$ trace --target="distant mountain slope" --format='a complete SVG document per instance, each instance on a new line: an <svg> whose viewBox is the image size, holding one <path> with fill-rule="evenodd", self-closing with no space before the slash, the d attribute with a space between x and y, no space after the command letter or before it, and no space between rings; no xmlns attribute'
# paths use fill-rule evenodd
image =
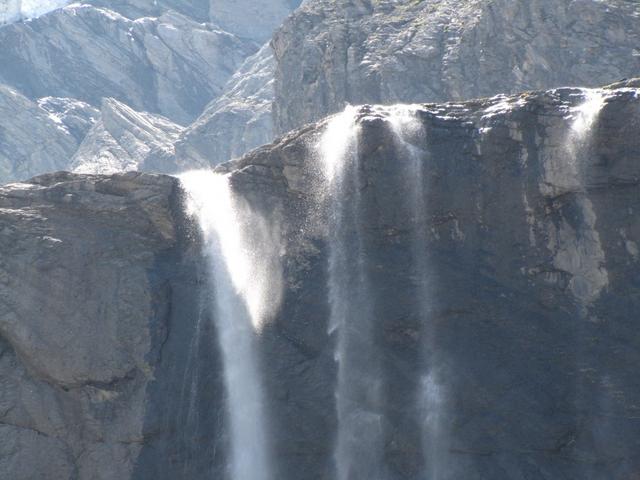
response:
<svg viewBox="0 0 640 480"><path fill-rule="evenodd" d="M205 105L219 94L228 79L241 64L246 57L257 50L256 44L219 30L209 24L201 24L175 12L168 12L157 18L144 18L134 21L112 11L85 5L74 4L29 22L17 23L0 28L0 82L13 86L30 98L49 96L73 97L99 107L102 97L112 97L127 103L133 108L162 114L181 124L188 123L200 114Z"/></svg>
<svg viewBox="0 0 640 480"><path fill-rule="evenodd" d="M104 99L99 120L88 133L69 164L68 169L78 173L92 173L109 174L128 171L149 170L173 173L181 169L175 164L173 144L184 129L162 117L135 111L126 105L113 99Z"/></svg>
<svg viewBox="0 0 640 480"><path fill-rule="evenodd" d="M227 84L223 93L207 107L201 116L182 133L176 144L176 154L182 162L210 164L214 165L242 155L251 149L270 142L273 138L272 106L273 98L273 78L275 66L270 45L264 45L259 52L248 58Z"/></svg>
<svg viewBox="0 0 640 480"><path fill-rule="evenodd" d="M59 117L43 109L35 102L28 99L12 88L0 85L0 180L4 183L15 180L28 178L42 172L59 170L67 167L69 159L78 147L78 142L69 129Z"/></svg>

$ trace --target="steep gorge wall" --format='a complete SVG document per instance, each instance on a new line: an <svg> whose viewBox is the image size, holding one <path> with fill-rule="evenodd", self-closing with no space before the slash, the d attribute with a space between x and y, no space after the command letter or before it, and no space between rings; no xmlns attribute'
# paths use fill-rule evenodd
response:
<svg viewBox="0 0 640 480"><path fill-rule="evenodd" d="M438 479L631 478L638 472L640 386L636 377L639 244L640 120L638 81L598 91L565 89L459 103L352 109L357 144L340 202L352 209L352 223L344 223L343 238L360 240L361 274L368 282L366 326L371 334L353 347L359 361L372 354L378 364L370 371L378 386L374 413L380 418L378 462L386 479L417 479L434 466L428 452L438 453ZM178 182L170 177L129 173L110 177L58 174L4 187L1 192L0 317L3 381L0 417L0 475L9 478L200 479L225 476L230 442L225 394L214 312L207 307L210 291L202 265L197 227L185 219ZM341 421L336 400L341 366L335 356L345 330L331 324L329 261L335 240L318 145L327 121L301 129L216 170L227 174L234 189L265 221L281 226L282 244L277 257L284 281L281 307L256 338L275 479L340 478L334 460ZM446 408L438 408L438 434L423 431L437 405L430 388L436 383ZM407 116L419 126L399 133Z"/></svg>
<svg viewBox="0 0 640 480"><path fill-rule="evenodd" d="M352 401L379 418L380 456L375 458L385 479L419 479L437 461L438 478L628 478L638 472L637 444L640 432L635 412L640 390L631 365L638 361L636 324L638 240L637 191L640 172L638 135L640 107L636 82L598 93L594 109L591 91L569 89L461 103L413 107L422 127L399 145L394 130L395 108L365 107L357 110L358 148L351 183L341 199L354 209L343 232L352 248L359 248L360 280L366 279L368 313L351 345L355 368L371 354L379 366L367 362L367 382L377 384L377 400L369 405L364 389ZM330 325L329 257L333 242L328 229L335 211L318 208L320 164L316 147L323 126L310 126L223 168L230 169L234 184L268 219L286 218L284 270L287 282L281 314L262 331L263 365L280 478L343 478L334 463L340 422L338 393L340 329ZM345 282L344 301L354 304L345 328L355 328L362 296ZM440 405L437 433L423 432L435 405ZM435 370L440 400L434 401L427 373ZM408 146L416 147L422 174L417 174ZM423 191L417 215L412 192Z"/></svg>

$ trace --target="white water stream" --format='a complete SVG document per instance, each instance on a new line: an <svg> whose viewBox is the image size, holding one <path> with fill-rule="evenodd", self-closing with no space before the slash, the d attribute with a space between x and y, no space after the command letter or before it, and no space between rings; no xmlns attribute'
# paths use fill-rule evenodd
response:
<svg viewBox="0 0 640 480"><path fill-rule="evenodd" d="M206 171L194 171L181 175L181 182L187 195L187 211L199 224L202 234L211 287L216 330L223 363L227 402L227 413L230 437L229 479L234 480L272 480L272 475L259 360L256 337L280 305L282 287L282 273L279 267L279 242L277 229L249 207L244 201L235 195L228 176Z"/></svg>

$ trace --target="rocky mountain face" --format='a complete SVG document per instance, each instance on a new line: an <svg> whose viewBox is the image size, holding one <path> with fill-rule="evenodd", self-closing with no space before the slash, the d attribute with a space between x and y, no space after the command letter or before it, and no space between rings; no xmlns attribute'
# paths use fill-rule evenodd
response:
<svg viewBox="0 0 640 480"><path fill-rule="evenodd" d="M273 98L273 78L275 66L269 45L264 45L257 53L247 59L243 65L229 81L223 93L205 109L202 115L184 131L175 145L177 159L184 164L216 165L240 156L252 149L271 142L273 138L272 106Z"/></svg>
<svg viewBox="0 0 640 480"><path fill-rule="evenodd" d="M141 450L155 427L145 424L150 389L164 356L170 356L167 338L173 315L191 315L187 310L179 313L172 306L174 299L184 295L195 278L179 280L181 265L188 265L188 252L180 247L182 235L176 180L166 177L132 174L107 177L58 174L40 176L28 182L0 188L0 241L2 245L0 303L0 476L15 479L130 479ZM181 309L190 303L186 297L180 301Z"/></svg>
<svg viewBox="0 0 640 480"><path fill-rule="evenodd" d="M160 113L179 123L187 123L198 115L210 99L218 95L227 80L247 56L256 50L255 45L207 24L203 25L175 12L169 12L157 18L145 18L133 21L112 11L85 5L71 5L29 22L7 25L0 29L0 41L3 46L0 56L0 81L17 89L26 96L33 99L49 96L71 97L99 107L103 97L112 97L124 102L134 109Z"/></svg>
<svg viewBox="0 0 640 480"><path fill-rule="evenodd" d="M178 167L174 159L174 143L184 129L163 117L135 111L124 104L113 99L103 99L99 119L87 134L70 162L70 169L78 173L97 173L108 174L121 172L151 170L173 174ZM171 158L168 165L164 159Z"/></svg>
<svg viewBox="0 0 640 480"><path fill-rule="evenodd" d="M163 116L185 130L176 138L171 134L144 147L155 153L158 141L166 146L154 162L123 160L121 164L154 172L173 172L208 164L215 165L241 155L283 133L342 109L345 104L413 102L457 100L566 85L600 85L635 75L640 67L638 3L626 0L563 2L537 0L533 2L440 0L435 2L311 2L298 8L298 1L247 1L231 5L217 0L96 1L59 8L64 2L52 2L51 13L33 12L34 20L13 22L0 28L0 82L34 102L50 97L70 99L100 110L104 98L112 98L141 113ZM77 152L72 148L67 162L53 161L60 169L79 169L78 158L84 162L81 171L99 173L104 157L90 155L102 150L93 147ZM29 178L19 172L43 173L42 162L24 167L24 159L15 159L15 174L2 174L0 181ZM93 145L96 139L81 137L85 125L73 133L76 145ZM287 19L269 43L272 33L292 10L296 12ZM55 150L68 151L68 145L56 145ZM1 154L14 155L8 147Z"/></svg>
<svg viewBox="0 0 640 480"><path fill-rule="evenodd" d="M48 143L56 143L46 167L38 158L38 146L25 144L21 135L13 135L16 124L5 130L6 147L0 148L0 155L14 160L0 174L0 182L22 179L54 169L74 170L93 173L136 168L156 172L171 172L224 162L272 139L271 103L273 99L273 61L270 48L266 45L259 49L290 11L298 5L296 1L245 2L231 6L207 0L161 0L156 2L129 0L110 2L94 1L66 6L68 1L3 3L0 12L0 84L39 104L44 111L32 110L32 116L56 118L68 117L73 124L68 131L73 138L73 146L53 135L46 135ZM160 115L177 125L161 139L157 130L149 144L134 131L126 132L144 150L155 152L153 161L132 160L130 154L123 155L100 122L85 139L105 99L111 99L143 115ZM15 140L24 152L17 156L11 143ZM192 124L179 139L173 133ZM115 161L107 151L117 151L121 159ZM65 152L66 161L58 157L58 152ZM60 115L59 109L75 113ZM34 125L33 130L41 132L42 126ZM174 155L177 139L180 146Z"/></svg>
<svg viewBox="0 0 640 480"><path fill-rule="evenodd" d="M362 107L297 131L238 160L217 167L252 213L280 230L274 261L281 266L282 283L271 282L269 294L283 300L255 338L264 392L273 479L357 477L373 465L388 479L416 480L435 470L439 479L630 479L638 472L640 386L633 366L639 362L637 327L640 228L636 219L640 173L640 80L598 90L563 89L450 104L424 104L411 107ZM225 475L231 434L216 335L220 333L205 276L198 226L184 214L184 194L177 179L129 172L109 177L55 173L0 189L0 380L0 478L202 479ZM335 442L361 426L369 453L345 464L336 460L362 443ZM355 331L336 321L336 305L342 305Z"/></svg>
<svg viewBox="0 0 640 480"><path fill-rule="evenodd" d="M597 86L636 75L640 68L640 7L637 2L626 0L585 0L575 1L537 0L524 2L508 0L448 0L403 2L346 0L338 2L326 1L309 2L296 11L277 32L272 42L277 62L274 111L276 132L285 132L343 109L345 104L414 102L459 100L527 90L576 85Z"/></svg>
<svg viewBox="0 0 640 480"><path fill-rule="evenodd" d="M0 85L0 178L5 181L26 178L45 171L53 171L66 168L70 157L78 146L78 140L58 116L43 109L36 103L30 100L11 88Z"/></svg>

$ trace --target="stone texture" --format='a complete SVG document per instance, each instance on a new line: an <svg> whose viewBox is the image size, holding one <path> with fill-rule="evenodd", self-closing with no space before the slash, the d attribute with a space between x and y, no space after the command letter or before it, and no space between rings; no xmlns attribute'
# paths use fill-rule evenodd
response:
<svg viewBox="0 0 640 480"><path fill-rule="evenodd" d="M229 2L222 0L209 0L211 21L219 25L225 30L244 38L249 38L262 43L270 39L274 31L289 14L300 4L300 0L241 0L234 2Z"/></svg>
<svg viewBox="0 0 640 480"><path fill-rule="evenodd" d="M427 405L420 402L424 372L437 367L440 387L445 393L437 478L511 479L633 478L639 470L640 425L637 414L640 389L633 366L639 361L637 326L638 292L637 269L640 226L637 220L639 179L640 82L634 81L609 91L589 141L571 151L572 125L588 91L566 89L453 104L426 104L415 108L423 130L408 136L407 141L418 149L422 175L417 175L405 149L394 139L391 109L367 106L359 109L358 216L352 228L360 231L366 273L372 296L373 349L381 364L383 460L385 479L421 479L426 469L420 425ZM328 334L327 273L327 218L318 200L318 159L313 151L323 124L312 125L218 169L231 172L234 185L269 220L285 219L284 271L287 283L281 313L260 334L279 478L335 478L332 455L336 436L334 335ZM410 193L417 183L424 195L418 215ZM424 232L424 239L416 244L416 232ZM419 265L426 266L426 280L422 279Z"/></svg>
<svg viewBox="0 0 640 480"><path fill-rule="evenodd" d="M66 168L69 159L79 144L72 132L59 117L39 107L38 104L26 98L14 89L0 84L0 182L22 179L47 171L53 171Z"/></svg>
<svg viewBox="0 0 640 480"><path fill-rule="evenodd" d="M100 479L153 478L144 474L134 474L141 450L161 442L170 431L172 444L176 449L182 444L178 438L185 428L196 433L193 423L163 420L163 409L173 407L167 391L155 398L159 386L167 382L174 397L183 384L189 360L176 353L176 346L185 352L182 335L192 336L198 301L194 296L195 268L190 256L176 179L135 173L104 177L61 173L42 176L25 183L6 185L0 191L0 384L0 477L20 479ZM171 458L168 442L154 461L157 465ZM183 460L188 451L183 449L179 469L189 475ZM165 466L166 478L176 478L179 473ZM198 462L210 463L204 453ZM209 368L203 356L203 368Z"/></svg>
<svg viewBox="0 0 640 480"><path fill-rule="evenodd" d="M170 10L178 12L199 22L205 22L209 21L209 0L157 0L153 1L145 0L91 0L86 3L115 11L131 19L137 19L143 17L157 17Z"/></svg>
<svg viewBox="0 0 640 480"><path fill-rule="evenodd" d="M187 124L200 114L205 105L220 93L226 82L247 56L258 50L255 44L219 30L209 24L202 24L173 11L169 11L156 18L150 17L132 20L110 10L91 6L74 4L34 20L7 25L0 29L0 43L4 46L0 52L0 81L17 89L26 96L33 99L48 96L71 97L99 107L103 97L112 97L127 104L134 109L162 114L180 124Z"/></svg>
<svg viewBox="0 0 640 480"><path fill-rule="evenodd" d="M49 117L70 133L75 138L78 143L82 142L88 132L96 122L99 115L99 111L88 104L71 98L45 97L37 100L38 105L49 114ZM37 172L41 174L46 172Z"/></svg>
<svg viewBox="0 0 640 480"><path fill-rule="evenodd" d="M603 105L587 140L571 141L587 90L563 89L450 104L425 104L414 107L420 126L399 145L392 124L394 108L370 106L359 108L358 178L347 195L360 195L357 220L372 297L373 348L380 363L385 479L414 480L423 479L421 379L426 369L438 366L440 383L446 394L439 479L629 479L640 471L639 385L635 367L640 361L637 313L640 299L638 275L640 152L640 80L620 83L602 91ZM0 478L205 480L224 476L228 445L222 375L209 291L202 267L197 231L184 217L178 181L166 176L132 173L109 176L58 173L0 189ZM336 431L334 334L328 333L327 257L329 216L315 146L326 122L319 122L216 168L230 174L233 186L261 216L282 226L282 257L285 286L282 307L258 338L277 479L334 478L333 453ZM418 211L411 199L412 184L425 192ZM421 175L407 156L407 143L416 149ZM417 266L427 265L425 281Z"/></svg>
<svg viewBox="0 0 640 480"><path fill-rule="evenodd" d="M198 119L186 129L175 145L176 154L182 163L209 165L215 165L240 156L251 149L270 142L273 138L273 126L271 109L273 98L273 81L274 65L272 53L269 45L265 45L254 55L248 58L243 65L231 78L220 97L209 105Z"/></svg>
<svg viewBox="0 0 640 480"><path fill-rule="evenodd" d="M381 1L359 0L335 2L327 1L307 2L293 14L276 33L272 43L277 61L274 111L276 132L284 132L343 109L345 104L415 102L460 100L533 89L543 89L570 85L597 86L635 75L640 67L640 8L636 2L625 0L582 0L569 2L552 0L493 0Z"/></svg>
<svg viewBox="0 0 640 480"><path fill-rule="evenodd" d="M86 136L71 161L69 169L79 173L94 173L109 174L127 171L152 171L164 173L174 173L182 169L173 161L175 156L173 144L184 129L162 117L135 111L124 104L113 99L104 99L100 113L100 119ZM167 163L166 159L173 160Z"/></svg>

